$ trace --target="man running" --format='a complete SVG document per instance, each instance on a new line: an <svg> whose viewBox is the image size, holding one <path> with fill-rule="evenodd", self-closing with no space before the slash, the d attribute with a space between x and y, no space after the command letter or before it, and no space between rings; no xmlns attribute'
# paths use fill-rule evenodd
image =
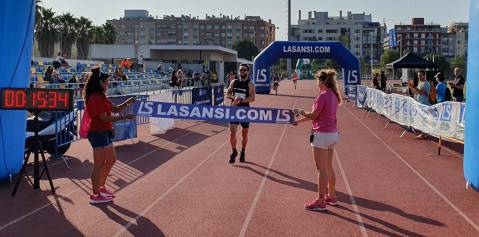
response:
<svg viewBox="0 0 479 237"><path fill-rule="evenodd" d="M229 87L227 93L226 97L232 101L231 106L249 107L251 102L254 102L255 98L255 87L249 78L249 66L246 64L241 64L239 68L240 75L240 79L236 79L231 82ZM245 122L240 123L231 121L230 124L230 141L232 149L232 153L230 156L229 163L234 163L235 159L238 154L236 147L236 136L238 125L241 124L242 130L242 149L240 155L240 162L245 162L245 149L247 144L248 138L249 123Z"/></svg>

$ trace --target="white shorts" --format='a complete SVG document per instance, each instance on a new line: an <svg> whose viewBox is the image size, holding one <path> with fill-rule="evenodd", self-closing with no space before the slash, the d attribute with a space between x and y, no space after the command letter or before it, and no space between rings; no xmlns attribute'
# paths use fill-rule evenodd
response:
<svg viewBox="0 0 479 237"><path fill-rule="evenodd" d="M311 144L312 147L323 149L331 149L335 147L339 142L339 136L338 132L328 133L326 133L314 132L314 138L312 143Z"/></svg>

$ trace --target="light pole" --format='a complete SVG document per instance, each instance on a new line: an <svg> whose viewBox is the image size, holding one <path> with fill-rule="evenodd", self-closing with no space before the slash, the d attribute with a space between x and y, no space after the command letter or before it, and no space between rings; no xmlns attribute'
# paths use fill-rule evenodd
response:
<svg viewBox="0 0 479 237"><path fill-rule="evenodd" d="M288 41L291 41L291 0L288 0L288 30L287 35ZM291 77L291 60L289 57L287 60L287 67L288 79L292 78Z"/></svg>

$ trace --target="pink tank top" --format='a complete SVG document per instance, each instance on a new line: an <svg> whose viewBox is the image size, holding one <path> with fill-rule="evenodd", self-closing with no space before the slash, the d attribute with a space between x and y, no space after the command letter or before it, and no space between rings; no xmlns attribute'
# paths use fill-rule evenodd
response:
<svg viewBox="0 0 479 237"><path fill-rule="evenodd" d="M335 94L331 89L324 90L326 91L321 91L319 96L315 100L312 110L315 111L319 111L319 115L312 123L312 130L316 132L327 133L332 133L338 131L337 126L337 120L336 115L338 106L338 102L337 98Z"/></svg>

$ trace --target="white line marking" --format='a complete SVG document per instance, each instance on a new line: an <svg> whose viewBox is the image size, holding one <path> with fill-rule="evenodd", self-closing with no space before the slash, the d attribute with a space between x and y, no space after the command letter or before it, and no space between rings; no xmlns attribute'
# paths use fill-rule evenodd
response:
<svg viewBox="0 0 479 237"><path fill-rule="evenodd" d="M242 227L241 231L239 235L241 237L245 236L245 234L248 228L249 222L250 222L257 204L261 195L268 176L272 167L273 163L275 159L281 143L285 134L286 130L286 129L288 125L284 125L284 127L282 133L273 153L272 157L268 165L268 168L264 174L263 178L260 185L258 189L255 197L247 215Z"/></svg>
<svg viewBox="0 0 479 237"><path fill-rule="evenodd" d="M132 219L117 232L114 236L119 236L123 233L129 228L133 225L133 223L138 221L138 219L142 217L166 196L182 183L192 174L198 169L212 157L222 148L227 144L226 140L223 144L218 147L206 158L200 163L197 165L189 172L179 180L171 187L168 190L155 200L149 205L140 213L134 218Z"/></svg>
<svg viewBox="0 0 479 237"><path fill-rule="evenodd" d="M353 113L348 109L346 109L354 118L374 136L390 151L405 165L428 186L440 197L452 208L462 217L478 232L479 232L479 226L475 223L464 213L456 206L443 194L424 177L405 160L395 151L381 138L364 123Z"/></svg>
<svg viewBox="0 0 479 237"><path fill-rule="evenodd" d="M357 221L359 225L360 230L363 237L367 237L368 235L366 230L360 213L351 189L351 187L347 178L343 167L338 154L336 150L334 150L334 152L336 159L335 159L341 172L347 191L349 195L350 201L351 203L356 216Z"/></svg>
<svg viewBox="0 0 479 237"><path fill-rule="evenodd" d="M1 231L14 224L18 222L39 211L51 205L57 206L55 204L50 201L50 202L22 216L15 219L4 225L0 227L0 231ZM66 195L65 197L72 195L80 190L79 188L76 189Z"/></svg>
<svg viewBox="0 0 479 237"><path fill-rule="evenodd" d="M50 201L46 204L34 210L29 212L22 216L15 219L4 225L0 227L0 231L22 220L51 205L53 206L57 206L57 204ZM127 163L129 165L144 158L153 153L161 149L162 148L157 148L152 151L146 153L138 158ZM188 135L192 134L192 132L188 132L172 141L167 141L167 143L165 144L176 142L180 140ZM77 188L63 197L68 197L81 190L81 188Z"/></svg>
<svg viewBox="0 0 479 237"><path fill-rule="evenodd" d="M254 213L257 204L261 195L266 182L275 159L281 143L285 135L286 131L286 128L290 125L285 125L284 124L282 133L273 153L267 169L264 175L255 197L246 217L239 235L240 237L244 237L248 228L250 222ZM296 98L294 102L293 108L295 107L298 99Z"/></svg>

